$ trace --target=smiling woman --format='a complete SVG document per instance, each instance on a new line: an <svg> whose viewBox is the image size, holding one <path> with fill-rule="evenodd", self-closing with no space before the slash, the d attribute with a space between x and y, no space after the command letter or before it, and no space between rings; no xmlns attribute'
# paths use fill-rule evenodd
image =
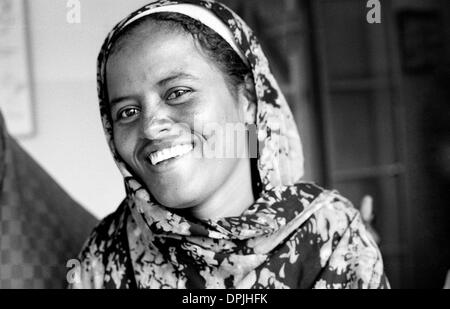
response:
<svg viewBox="0 0 450 309"><path fill-rule="evenodd" d="M127 196L116 212L106 218L94 231L80 254L79 278L70 286L76 288L389 288L378 247L364 228L359 214L346 199L333 192L300 181L303 171L302 147L295 123L286 101L270 71L268 63L255 36L245 23L229 9L215 1L155 1L131 14L118 24L108 36L98 57L98 84L102 121L110 148L125 181ZM258 156L206 156L205 149L213 148L224 154L231 143L246 149L253 137L257 138ZM222 134L231 123L256 128L256 134L233 135ZM212 125L223 130L205 130Z"/></svg>
<svg viewBox="0 0 450 309"><path fill-rule="evenodd" d="M206 132L205 127L210 122L222 127L229 123L243 123L247 109L254 110L254 106L245 95L244 75L236 76L234 82L215 60L196 43L195 37L202 36L206 41L212 36L217 42L221 38L210 29L206 35L200 34L205 27L178 13L156 13L145 18L139 23L126 31L115 45L106 65L106 76L116 148L119 155L140 178L157 201L164 206L177 209L188 209L198 217L208 219L240 215L254 200L251 182L250 160L246 158L208 158L203 155L203 150L212 147L224 149L228 146L226 136L216 131ZM241 72L245 72L245 65L229 46L227 52L235 57L234 62L240 62ZM198 34L189 35L188 28L197 29ZM226 196L234 196L234 202L230 205Z"/></svg>

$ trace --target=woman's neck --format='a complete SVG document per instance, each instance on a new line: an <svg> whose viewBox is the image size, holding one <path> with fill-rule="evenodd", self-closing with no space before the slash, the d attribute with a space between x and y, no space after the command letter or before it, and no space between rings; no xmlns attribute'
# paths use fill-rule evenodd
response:
<svg viewBox="0 0 450 309"><path fill-rule="evenodd" d="M242 158L226 182L221 186L217 192L206 201L192 209L192 215L197 218L202 219L218 219L228 217L239 216L249 207L254 203L255 199L253 193L250 159L246 158Z"/></svg>

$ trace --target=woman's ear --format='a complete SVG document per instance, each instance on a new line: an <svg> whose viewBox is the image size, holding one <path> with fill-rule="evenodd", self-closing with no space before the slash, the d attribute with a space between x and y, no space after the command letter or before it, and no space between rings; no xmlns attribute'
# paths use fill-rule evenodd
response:
<svg viewBox="0 0 450 309"><path fill-rule="evenodd" d="M239 88L239 101L242 111L243 111L244 121L246 125L251 124L256 124L256 100L255 89L252 77L249 73L245 77L245 82Z"/></svg>

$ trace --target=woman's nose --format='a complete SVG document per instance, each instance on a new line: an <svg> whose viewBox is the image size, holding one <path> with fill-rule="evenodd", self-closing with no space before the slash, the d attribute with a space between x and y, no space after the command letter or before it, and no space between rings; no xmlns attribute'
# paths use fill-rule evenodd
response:
<svg viewBox="0 0 450 309"><path fill-rule="evenodd" d="M141 133L142 137L148 139L152 140L161 139L168 135L170 133L173 122L166 117L150 116L146 116L148 117L143 117L141 124Z"/></svg>

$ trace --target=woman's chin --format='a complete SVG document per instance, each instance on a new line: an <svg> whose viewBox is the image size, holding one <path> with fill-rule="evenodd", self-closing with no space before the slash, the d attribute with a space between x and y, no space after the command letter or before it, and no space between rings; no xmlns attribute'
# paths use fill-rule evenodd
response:
<svg viewBox="0 0 450 309"><path fill-rule="evenodd" d="M170 196L155 197L158 202L158 203L167 208L175 210L185 210L194 207L196 204L195 200L191 197L185 196L172 196L174 195Z"/></svg>

